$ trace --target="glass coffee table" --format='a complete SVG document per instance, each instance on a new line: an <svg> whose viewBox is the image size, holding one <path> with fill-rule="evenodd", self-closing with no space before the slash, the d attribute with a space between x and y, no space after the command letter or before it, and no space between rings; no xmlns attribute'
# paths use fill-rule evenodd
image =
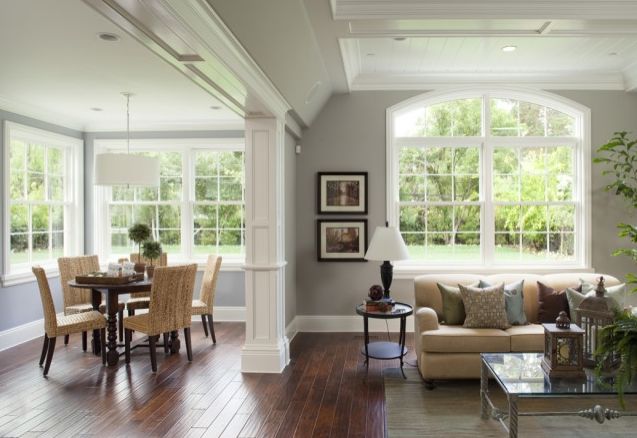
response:
<svg viewBox="0 0 637 438"><path fill-rule="evenodd" d="M499 421L509 432L509 437L518 437L518 416L577 416L594 420L599 423L625 416L637 416L637 411L633 412L603 408L599 403L590 408L577 411L518 412L518 399L558 399L562 398L585 399L617 398L617 394L611 386L602 383L591 374L588 378L576 379L549 379L541 368L543 353L483 353L481 357L481 412L482 420L492 418ZM501 410L494 405L489 396L488 385L488 377L493 377L506 396L508 406L506 410ZM625 388L626 407L631 407L631 397L637 396L637 382L633 382L632 386Z"/></svg>

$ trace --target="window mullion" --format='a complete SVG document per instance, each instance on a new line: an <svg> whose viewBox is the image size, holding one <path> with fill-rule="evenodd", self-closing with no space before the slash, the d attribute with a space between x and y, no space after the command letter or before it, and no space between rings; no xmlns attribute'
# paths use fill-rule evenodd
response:
<svg viewBox="0 0 637 438"><path fill-rule="evenodd" d="M492 182L493 162L493 148L490 141L491 137L491 124L490 97L488 94L483 97L483 130L484 140L481 145L480 151L481 161L481 170L480 181L482 209L481 220L481 247L482 261L483 265L489 266L493 265L495 256L495 214L493 204Z"/></svg>

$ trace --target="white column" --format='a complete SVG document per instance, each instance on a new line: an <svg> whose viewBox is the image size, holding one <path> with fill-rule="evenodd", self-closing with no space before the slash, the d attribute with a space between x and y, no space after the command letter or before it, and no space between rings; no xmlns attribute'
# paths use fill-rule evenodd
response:
<svg viewBox="0 0 637 438"><path fill-rule="evenodd" d="M245 343L242 350L241 372L280 373L289 361L289 342L285 335L284 288L285 271L284 236L283 228L284 224L284 157L283 153L284 141L284 121L274 118L245 118L246 210L246 255L245 278L246 302L246 328Z"/></svg>

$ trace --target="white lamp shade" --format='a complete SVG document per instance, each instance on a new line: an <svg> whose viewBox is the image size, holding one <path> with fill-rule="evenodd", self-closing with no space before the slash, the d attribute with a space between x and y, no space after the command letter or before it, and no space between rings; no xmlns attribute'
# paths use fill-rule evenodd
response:
<svg viewBox="0 0 637 438"><path fill-rule="evenodd" d="M381 261L404 260L409 258L409 254L403 239L396 227L384 227L380 226L376 228L369 247L365 255L365 259L370 260Z"/></svg>
<svg viewBox="0 0 637 438"><path fill-rule="evenodd" d="M109 186L118 185L141 186L159 186L160 175L159 168L160 164L158 158L127 154L105 153L96 155L95 160L95 176L94 181L95 185L102 185Z"/></svg>

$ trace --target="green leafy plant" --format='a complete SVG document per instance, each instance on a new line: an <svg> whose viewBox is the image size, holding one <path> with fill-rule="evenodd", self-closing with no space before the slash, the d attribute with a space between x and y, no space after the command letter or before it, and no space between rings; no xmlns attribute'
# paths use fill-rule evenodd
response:
<svg viewBox="0 0 637 438"><path fill-rule="evenodd" d="M637 316L632 315L629 311L625 311L617 315L613 324L604 327L599 331L598 345L595 353L598 366L596 370L598 377L602 375L603 367L604 363L609 360L618 355L620 359L620 364L615 375L614 386L618 393L620 403L624 408L624 389L626 385L630 385L637 374Z"/></svg>
<svg viewBox="0 0 637 438"><path fill-rule="evenodd" d="M141 262L141 243L151 238L151 231L150 227L142 223L134 223L128 230L129 239L138 245L139 258Z"/></svg>
<svg viewBox="0 0 637 438"><path fill-rule="evenodd" d="M153 266L153 261L159 258L162 252L162 247L160 243L156 241L149 241L144 242L143 247L143 255L146 259L150 261L150 265Z"/></svg>
<svg viewBox="0 0 637 438"><path fill-rule="evenodd" d="M609 175L613 176L613 181L606 186L605 190L625 198L632 207L637 209L637 140L632 140L627 131L615 132L609 142L598 149L599 156L594 158L592 162L606 165L609 168L603 171L603 175ZM637 244L637 227L621 222L618 226L620 237L628 238L633 244ZM614 251L613 256L623 255L627 256L637 263L637 248L621 248ZM635 286L631 292L637 292L637 275L629 273L626 277L627 284Z"/></svg>

